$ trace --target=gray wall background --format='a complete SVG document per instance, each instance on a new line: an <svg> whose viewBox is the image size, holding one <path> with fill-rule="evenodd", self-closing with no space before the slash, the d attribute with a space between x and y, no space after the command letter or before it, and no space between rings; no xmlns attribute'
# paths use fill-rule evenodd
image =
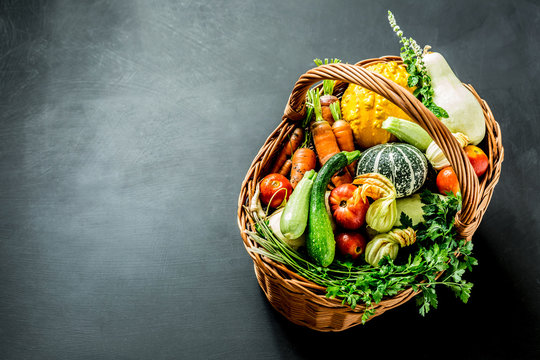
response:
<svg viewBox="0 0 540 360"><path fill-rule="evenodd" d="M539 108L540 2L534 1L96 1L1 1L0 8L0 359L279 359L413 356L418 358L525 359L539 356L540 291L539 264ZM399 45L386 20L386 10L391 9L406 34L444 54L461 81L472 84L491 107L502 129L505 156L502 175L490 207L474 239L479 265L469 277L476 284L467 306L441 288L438 309L421 318L413 301L364 325L339 334L320 334L290 324L272 309L257 285L251 261L243 247L236 221L236 204L241 182L253 158L269 133L277 126L296 78L313 66L313 58L337 57L346 62L399 53Z"/></svg>

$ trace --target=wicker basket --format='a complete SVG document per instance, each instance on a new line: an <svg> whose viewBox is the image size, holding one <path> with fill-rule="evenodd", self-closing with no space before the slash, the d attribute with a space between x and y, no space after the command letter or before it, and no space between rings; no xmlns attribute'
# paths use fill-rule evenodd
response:
<svg viewBox="0 0 540 360"><path fill-rule="evenodd" d="M305 112L305 99L307 91L316 83L326 79L336 80L334 95L340 97L349 83L354 83L380 94L401 108L412 118L416 119L440 147L454 168L460 184L463 198L462 209L456 216L455 224L459 235L464 238L470 239L480 223L492 196L494 188L499 179L503 157L500 129L486 102L479 97L471 85L465 85L478 100L483 109L486 125L486 136L481 146L489 157L489 168L479 182L466 155L448 129L418 100L409 91L378 74L368 71L364 67L378 62L401 61L401 57L385 56L380 58L364 60L354 65L348 64L335 64L323 65L310 70L300 77L293 89L284 113L283 120L268 138L257 154L250 167L243 182L238 202L238 223L246 250L258 246L255 242L249 239L244 230L253 228L249 217L244 208L252 197L257 183L267 173L274 156L279 151L297 123L303 119ZM258 282L273 307L292 322L319 331L341 331L360 324L365 307L359 305L353 310L339 300L325 298L326 289L298 275L282 265L262 256L248 251L254 262L254 268ZM408 301L417 294L410 288L392 297L384 298L375 308L375 317Z"/></svg>

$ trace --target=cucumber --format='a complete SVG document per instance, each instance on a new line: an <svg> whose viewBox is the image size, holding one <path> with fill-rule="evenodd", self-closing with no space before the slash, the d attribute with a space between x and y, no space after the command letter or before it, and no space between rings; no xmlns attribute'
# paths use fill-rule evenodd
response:
<svg viewBox="0 0 540 360"><path fill-rule="evenodd" d="M322 166L314 183L311 192L309 212L308 229L306 241L306 246L308 254L318 265L325 267L329 266L334 259L335 253L335 243L331 219L326 209L325 198L326 189L333 175L356 160L360 157L360 151L356 150L351 152L341 152L333 156Z"/></svg>
<svg viewBox="0 0 540 360"><path fill-rule="evenodd" d="M428 133L419 125L411 121L406 120L394 117L389 117L383 121L381 128L386 130L393 134L400 140L414 146L424 153L432 141L432 139Z"/></svg>
<svg viewBox="0 0 540 360"><path fill-rule="evenodd" d="M309 170L304 175L292 193L284 208L280 221L280 230L284 237L290 240L299 238L304 232L307 225L309 209L309 201L313 184L317 174L314 170Z"/></svg>

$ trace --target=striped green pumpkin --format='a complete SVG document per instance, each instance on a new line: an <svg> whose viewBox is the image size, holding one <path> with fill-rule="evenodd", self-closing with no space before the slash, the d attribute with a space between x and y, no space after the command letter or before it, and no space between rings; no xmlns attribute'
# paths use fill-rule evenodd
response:
<svg viewBox="0 0 540 360"><path fill-rule="evenodd" d="M408 144L400 143L386 143L374 146L365 151L358 160L357 170L356 174L359 175L372 172L379 173L387 177L395 186L398 198L409 196L421 188L425 181L428 171L428 165L427 160L423 154L416 148Z"/></svg>

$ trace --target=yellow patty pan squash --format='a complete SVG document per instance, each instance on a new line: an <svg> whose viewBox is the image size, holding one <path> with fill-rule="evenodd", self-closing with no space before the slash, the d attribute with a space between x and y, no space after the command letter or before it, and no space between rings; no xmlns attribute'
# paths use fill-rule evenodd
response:
<svg viewBox="0 0 540 360"><path fill-rule="evenodd" d="M344 120L349 122L352 128L357 145L364 149L379 144L397 140L391 133L381 128L381 124L387 117L392 116L403 119L412 120L401 109L383 97L369 90L354 84L349 84L342 97L341 106L342 116ZM404 66L400 65L396 62L383 62L371 65L365 68L377 73L393 81L412 92L416 89L407 87L408 74Z"/></svg>

